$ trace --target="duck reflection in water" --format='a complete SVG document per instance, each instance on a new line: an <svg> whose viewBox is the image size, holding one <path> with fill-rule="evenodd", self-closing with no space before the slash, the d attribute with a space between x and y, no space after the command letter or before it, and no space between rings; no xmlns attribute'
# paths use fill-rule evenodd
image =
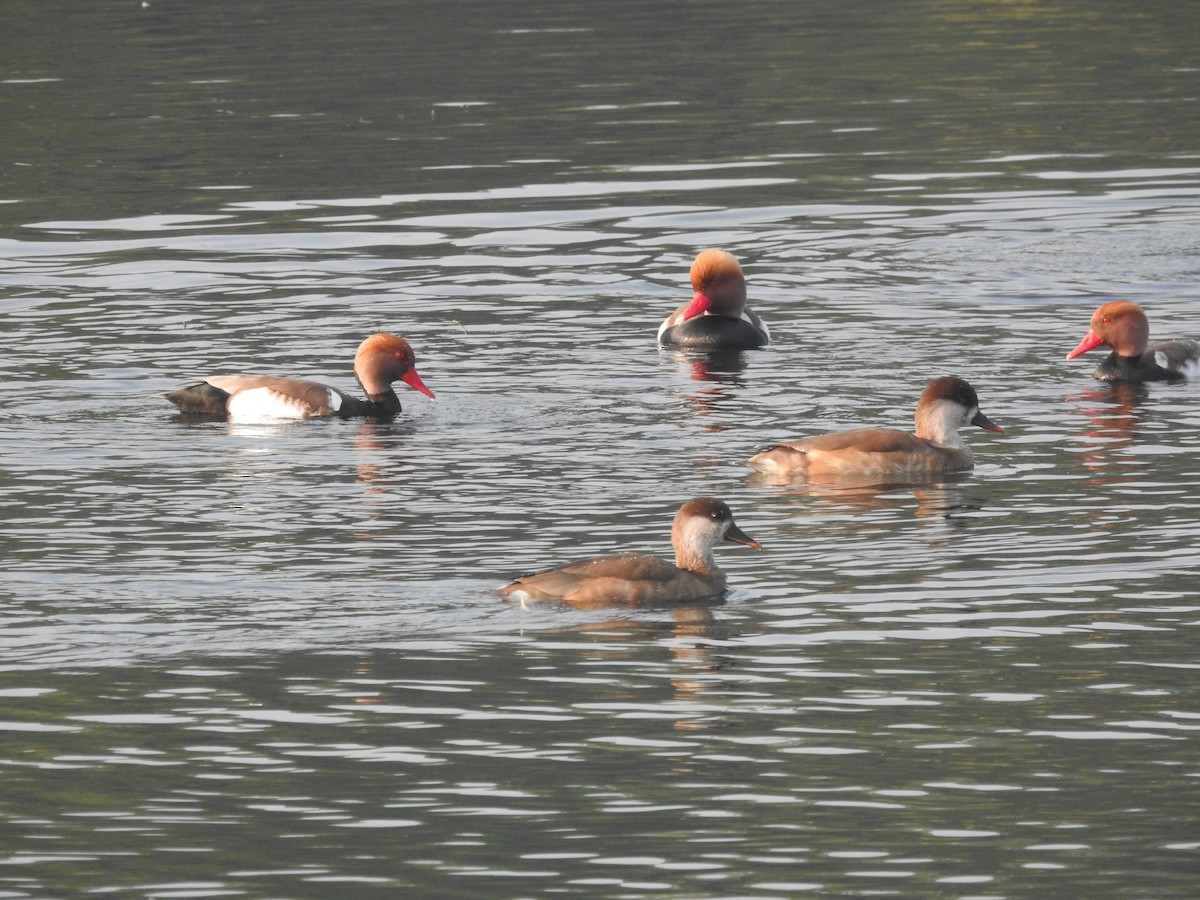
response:
<svg viewBox="0 0 1200 900"><path fill-rule="evenodd" d="M748 479L753 486L774 488L780 495L810 500L804 509L805 515L835 517L851 509L898 509L915 502L914 514L919 517L938 517L951 518L960 513L974 512L983 508L982 501L970 497L969 489L975 482L970 473L957 473L940 476L937 481L915 484L911 482L885 483L869 480L858 483L843 481L839 482L801 481L775 473L753 472Z"/></svg>
<svg viewBox="0 0 1200 900"><path fill-rule="evenodd" d="M412 479L419 468L409 460L409 437L417 431L410 422L397 420L377 420L367 419L357 425L353 439L356 480L364 488L359 499L362 509L362 524L353 531L354 539L363 544L375 542L389 533L388 523L395 523L397 493L407 497Z"/></svg>
<svg viewBox="0 0 1200 900"><path fill-rule="evenodd" d="M745 353L738 350L693 351L677 350L670 354L690 380L711 383L711 387L698 388L683 395L696 417L710 417L719 407L736 400L736 392L729 388L742 388L745 384L743 376L747 363ZM716 432L724 430L725 426L713 421L705 426L707 431Z"/></svg>
<svg viewBox="0 0 1200 900"><path fill-rule="evenodd" d="M730 689L730 678L723 673L734 665L734 660L721 650L737 626L719 621L713 611L724 599L718 599L705 604L676 606L668 609L670 619L646 618L647 612L640 610L634 616L618 618L611 616L563 628L557 627L546 633L555 639L568 635L573 642L587 641L590 648L589 657L606 666L625 663L645 665L648 644L654 644L668 651L673 658L671 666L666 670L675 700L682 705L714 690ZM721 726L720 712L689 709L672 722L673 729L679 731L703 730Z"/></svg>
<svg viewBox="0 0 1200 900"><path fill-rule="evenodd" d="M1141 475L1127 466L1114 470L1114 463L1127 463L1134 458L1128 451L1135 444L1144 414L1144 405L1150 396L1150 388L1144 382L1109 382L1067 398L1068 402L1076 405L1088 423L1077 433L1084 447L1081 459L1083 466L1093 473L1093 483L1110 483L1129 480Z"/></svg>
<svg viewBox="0 0 1200 900"><path fill-rule="evenodd" d="M356 457L355 468L357 481L368 488L368 493L375 494L385 493L393 485L407 485L416 467L410 462L406 451L407 438L416 432L416 428L406 421L368 419L358 423L353 440Z"/></svg>

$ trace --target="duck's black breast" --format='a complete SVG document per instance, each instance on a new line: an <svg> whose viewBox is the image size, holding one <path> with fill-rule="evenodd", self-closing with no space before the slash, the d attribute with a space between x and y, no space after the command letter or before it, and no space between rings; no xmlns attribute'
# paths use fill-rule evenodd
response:
<svg viewBox="0 0 1200 900"><path fill-rule="evenodd" d="M371 396L364 400L338 391L342 401L341 405L335 414L342 418L362 418L389 419L398 415L401 411L401 405L399 399L394 390L389 388L385 393Z"/></svg>
<svg viewBox="0 0 1200 900"><path fill-rule="evenodd" d="M1094 377L1101 381L1138 383L1153 381L1178 380L1187 377L1181 372L1158 365L1152 352L1148 351L1139 356L1133 357L1121 356L1114 352L1109 355L1094 372Z"/></svg>
<svg viewBox="0 0 1200 900"><path fill-rule="evenodd" d="M662 344L668 346L679 346L703 350L756 349L768 344L768 336L745 319L713 315L695 316L664 331L660 338Z"/></svg>

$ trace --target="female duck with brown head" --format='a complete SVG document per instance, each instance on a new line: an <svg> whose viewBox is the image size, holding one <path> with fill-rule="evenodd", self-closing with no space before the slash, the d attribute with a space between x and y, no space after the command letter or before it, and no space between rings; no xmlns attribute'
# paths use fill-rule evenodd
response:
<svg viewBox="0 0 1200 900"><path fill-rule="evenodd" d="M1200 371L1200 343L1193 340L1179 339L1150 344L1148 321L1142 308L1132 301L1118 300L1103 304L1093 312L1088 332L1066 358L1071 359L1100 345L1108 345L1113 351L1092 374L1095 379L1105 381L1139 382L1183 379Z"/></svg>
<svg viewBox="0 0 1200 900"><path fill-rule="evenodd" d="M435 396L424 384L416 371L413 351L407 341L393 334L376 333L362 342L355 356L354 371L367 397L364 401L318 382L277 376L239 375L213 376L165 395L182 413L247 421L274 418L301 419L328 416L389 418L401 412L400 402L391 385L400 379L429 397Z"/></svg>
<svg viewBox="0 0 1200 900"><path fill-rule="evenodd" d="M672 528L672 542L675 552L675 565L650 555L628 554L595 557L518 578L499 590L500 594L520 601L565 600L582 606L676 604L713 599L725 592L726 576L717 566L713 554L714 546L723 540L761 549L761 545L738 528L728 506L718 499L702 497L689 500L677 511Z"/></svg>
<svg viewBox="0 0 1200 900"><path fill-rule="evenodd" d="M706 350L728 350L755 349L770 343L769 329L756 314L746 307L747 293L746 282L741 268L734 256L724 250L708 249L697 255L689 272L694 295L692 300L679 306L662 324L657 332L660 345Z"/></svg>
<svg viewBox="0 0 1200 900"><path fill-rule="evenodd" d="M826 434L776 445L752 457L747 464L760 471L778 476L805 477L811 480L847 480L876 482L921 480L933 476L973 468L974 456L959 436L959 429L967 424L998 432L1004 432L980 411L977 394L970 384L958 376L942 376L931 381L920 397L915 414L915 435L896 429L873 427Z"/></svg>

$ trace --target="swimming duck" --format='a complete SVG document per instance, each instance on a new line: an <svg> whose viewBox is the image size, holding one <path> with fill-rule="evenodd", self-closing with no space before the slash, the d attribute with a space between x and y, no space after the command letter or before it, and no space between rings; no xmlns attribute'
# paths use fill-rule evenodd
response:
<svg viewBox="0 0 1200 900"><path fill-rule="evenodd" d="M1092 374L1095 379L1105 381L1139 382L1182 379L1195 374L1200 366L1200 343L1187 339L1168 340L1150 345L1148 323L1144 310L1137 304L1124 299L1101 304L1093 313L1088 331L1076 347L1065 358L1071 359L1099 345L1108 345L1113 351Z"/></svg>
<svg viewBox="0 0 1200 900"><path fill-rule="evenodd" d="M675 552L675 564L650 555L625 554L594 557L518 578L499 590L500 594L523 602L560 599L585 606L687 603L719 597L726 588L726 575L717 567L713 554L713 547L723 540L761 549L761 545L738 527L727 504L715 498L701 497L685 502L675 515L672 527L672 542Z"/></svg>
<svg viewBox="0 0 1200 900"><path fill-rule="evenodd" d="M362 341L355 355L354 372L368 399L360 399L318 382L285 377L241 374L210 377L164 395L184 413L241 420L271 418L302 419L321 416L386 418L398 414L402 406L391 384L399 379L431 398L435 396L424 384L416 371L413 352L407 341L393 334L377 333Z"/></svg>
<svg viewBox="0 0 1200 900"><path fill-rule="evenodd" d="M969 424L997 432L1004 431L980 411L976 392L968 382L956 376L942 376L929 382L918 402L915 414L915 435L897 429L873 427L824 434L776 445L752 457L747 464L760 471L776 475L805 476L810 479L909 480L973 468L974 456L959 436L959 428Z"/></svg>
<svg viewBox="0 0 1200 900"><path fill-rule="evenodd" d="M756 349L770 343L769 329L756 314L746 307L747 289L742 269L733 254L717 249L707 249L697 255L691 267L690 278L694 294L690 301L681 305L663 322L658 331L659 345L708 350Z"/></svg>

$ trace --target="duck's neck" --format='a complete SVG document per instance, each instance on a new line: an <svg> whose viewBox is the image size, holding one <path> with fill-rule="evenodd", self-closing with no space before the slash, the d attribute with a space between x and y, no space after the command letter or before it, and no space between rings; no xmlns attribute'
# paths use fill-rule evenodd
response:
<svg viewBox="0 0 1200 900"><path fill-rule="evenodd" d="M960 406L947 400L940 400L918 411L915 418L915 432L918 437L940 447L967 449L959 433L959 425L963 414Z"/></svg>
<svg viewBox="0 0 1200 900"><path fill-rule="evenodd" d="M385 416L393 416L397 414L401 411L401 405L398 397L393 389L389 388L385 392L377 394L368 394L367 399L376 409L376 415Z"/></svg>
<svg viewBox="0 0 1200 900"><path fill-rule="evenodd" d="M734 318L741 317L745 308L747 300L747 294L745 281L727 284L718 296L714 298L713 307L709 313Z"/></svg>
<svg viewBox="0 0 1200 900"><path fill-rule="evenodd" d="M675 552L675 561L678 568L705 575L709 575L719 572L714 557L711 545L695 533L695 529L685 525L673 529L673 544Z"/></svg>
<svg viewBox="0 0 1200 900"><path fill-rule="evenodd" d="M365 400L343 395L344 399L342 407L339 411L339 415L353 417L371 417L385 419L398 415L401 411L401 404L393 389L388 389L384 394L368 394Z"/></svg>

